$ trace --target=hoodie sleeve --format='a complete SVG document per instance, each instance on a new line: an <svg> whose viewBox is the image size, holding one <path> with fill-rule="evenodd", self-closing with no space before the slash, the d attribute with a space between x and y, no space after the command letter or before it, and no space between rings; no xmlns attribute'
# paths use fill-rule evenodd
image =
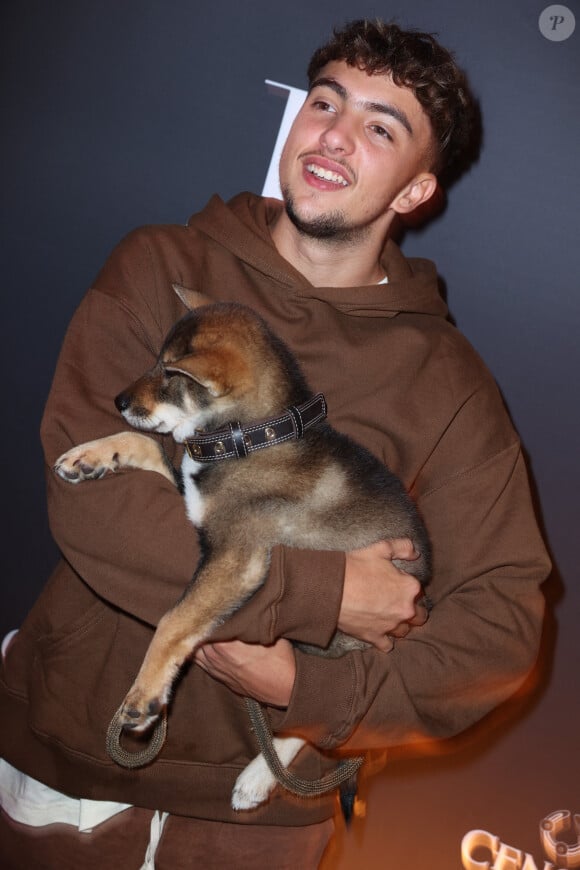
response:
<svg viewBox="0 0 580 870"><path fill-rule="evenodd" d="M58 477L51 468L58 456L72 446L128 428L114 407L114 396L151 365L154 359L154 336L145 329L142 321L120 300L98 290L91 290L85 298L74 316L64 341L42 423L41 431L46 463L48 509L51 532L62 554L81 578L104 600L150 624L155 624L164 611L175 602L192 574L196 561L196 536L186 518L182 500L175 487L159 474L146 471L119 473L94 482L71 485Z"/></svg>
<svg viewBox="0 0 580 870"><path fill-rule="evenodd" d="M243 607L214 632L213 639L217 641L237 639L269 645L281 637L326 648L336 631L343 591L345 555L340 552L297 550L278 546L273 549L268 577L265 583Z"/></svg>
<svg viewBox="0 0 580 870"><path fill-rule="evenodd" d="M480 417L483 406L489 414L490 402L476 393L457 415L428 461L432 467L445 469L447 476L428 487L419 485L418 503L433 541L435 569L430 591L434 606L426 626L415 629L388 654L372 649L350 653L339 659L323 659L296 652L297 672L293 695L286 711L271 711L275 730L299 733L322 748L342 747L352 752L410 742L416 739L451 737L473 724L520 687L536 662L545 605L540 588L551 566L536 524L522 451L515 435L493 455L478 453L494 428L493 419ZM512 430L505 414L499 411L499 428L504 435ZM470 454L474 463L461 465Z"/></svg>

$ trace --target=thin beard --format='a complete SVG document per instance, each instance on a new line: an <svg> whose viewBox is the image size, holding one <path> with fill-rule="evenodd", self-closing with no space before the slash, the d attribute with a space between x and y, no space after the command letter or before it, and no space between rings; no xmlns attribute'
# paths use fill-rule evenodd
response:
<svg viewBox="0 0 580 870"><path fill-rule="evenodd" d="M368 228L348 226L343 213L339 211L331 212L308 221L302 220L295 211L293 198L287 189L283 189L283 194L286 213L292 223L301 235L330 244L339 242L354 244L358 242L368 234Z"/></svg>

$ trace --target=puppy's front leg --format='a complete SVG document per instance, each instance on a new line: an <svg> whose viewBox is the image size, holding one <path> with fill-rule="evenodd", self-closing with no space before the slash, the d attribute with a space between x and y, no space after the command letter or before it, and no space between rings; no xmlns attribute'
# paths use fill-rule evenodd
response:
<svg viewBox="0 0 580 870"><path fill-rule="evenodd" d="M154 471L161 474L174 484L176 483L175 474L160 444L149 436L134 432L122 432L91 441L72 448L57 459L53 470L68 483L77 483L100 478L108 472L113 472L126 468L130 468Z"/></svg>

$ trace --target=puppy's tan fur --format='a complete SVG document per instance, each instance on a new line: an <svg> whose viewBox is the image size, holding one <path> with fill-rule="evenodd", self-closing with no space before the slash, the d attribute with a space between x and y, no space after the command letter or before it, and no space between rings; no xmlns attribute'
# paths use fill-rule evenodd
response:
<svg viewBox="0 0 580 870"><path fill-rule="evenodd" d="M121 718L124 727L142 731L150 726L168 703L173 682L181 666L222 621L242 605L264 581L268 571L270 551L277 544L306 549L350 551L384 539L411 538L420 557L401 566L425 583L429 580L430 544L417 512L398 479L368 452L322 422L306 432L303 438L253 452L244 459L201 465L184 453L181 473L188 516L201 532L202 556L192 581L182 598L160 621L136 679L123 703ZM245 424L280 414L286 407L304 402L312 396L292 356L251 309L231 303L209 304L198 293L175 288L192 312L177 323L167 338L155 366L115 399L126 420L136 428L170 434L181 443L199 429L213 431L233 420ZM124 432L74 447L58 459L54 468L63 479L76 483L127 467L153 470L176 482L173 469L156 441L139 433ZM352 646L338 635L330 654Z"/></svg>

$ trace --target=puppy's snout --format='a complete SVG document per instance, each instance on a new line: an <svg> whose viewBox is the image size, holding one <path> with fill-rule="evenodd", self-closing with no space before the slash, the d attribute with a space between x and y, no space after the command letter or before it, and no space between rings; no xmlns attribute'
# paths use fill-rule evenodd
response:
<svg viewBox="0 0 580 870"><path fill-rule="evenodd" d="M114 400L115 406L120 413L122 413L128 409L130 405L131 401L131 395L127 392L121 392Z"/></svg>

